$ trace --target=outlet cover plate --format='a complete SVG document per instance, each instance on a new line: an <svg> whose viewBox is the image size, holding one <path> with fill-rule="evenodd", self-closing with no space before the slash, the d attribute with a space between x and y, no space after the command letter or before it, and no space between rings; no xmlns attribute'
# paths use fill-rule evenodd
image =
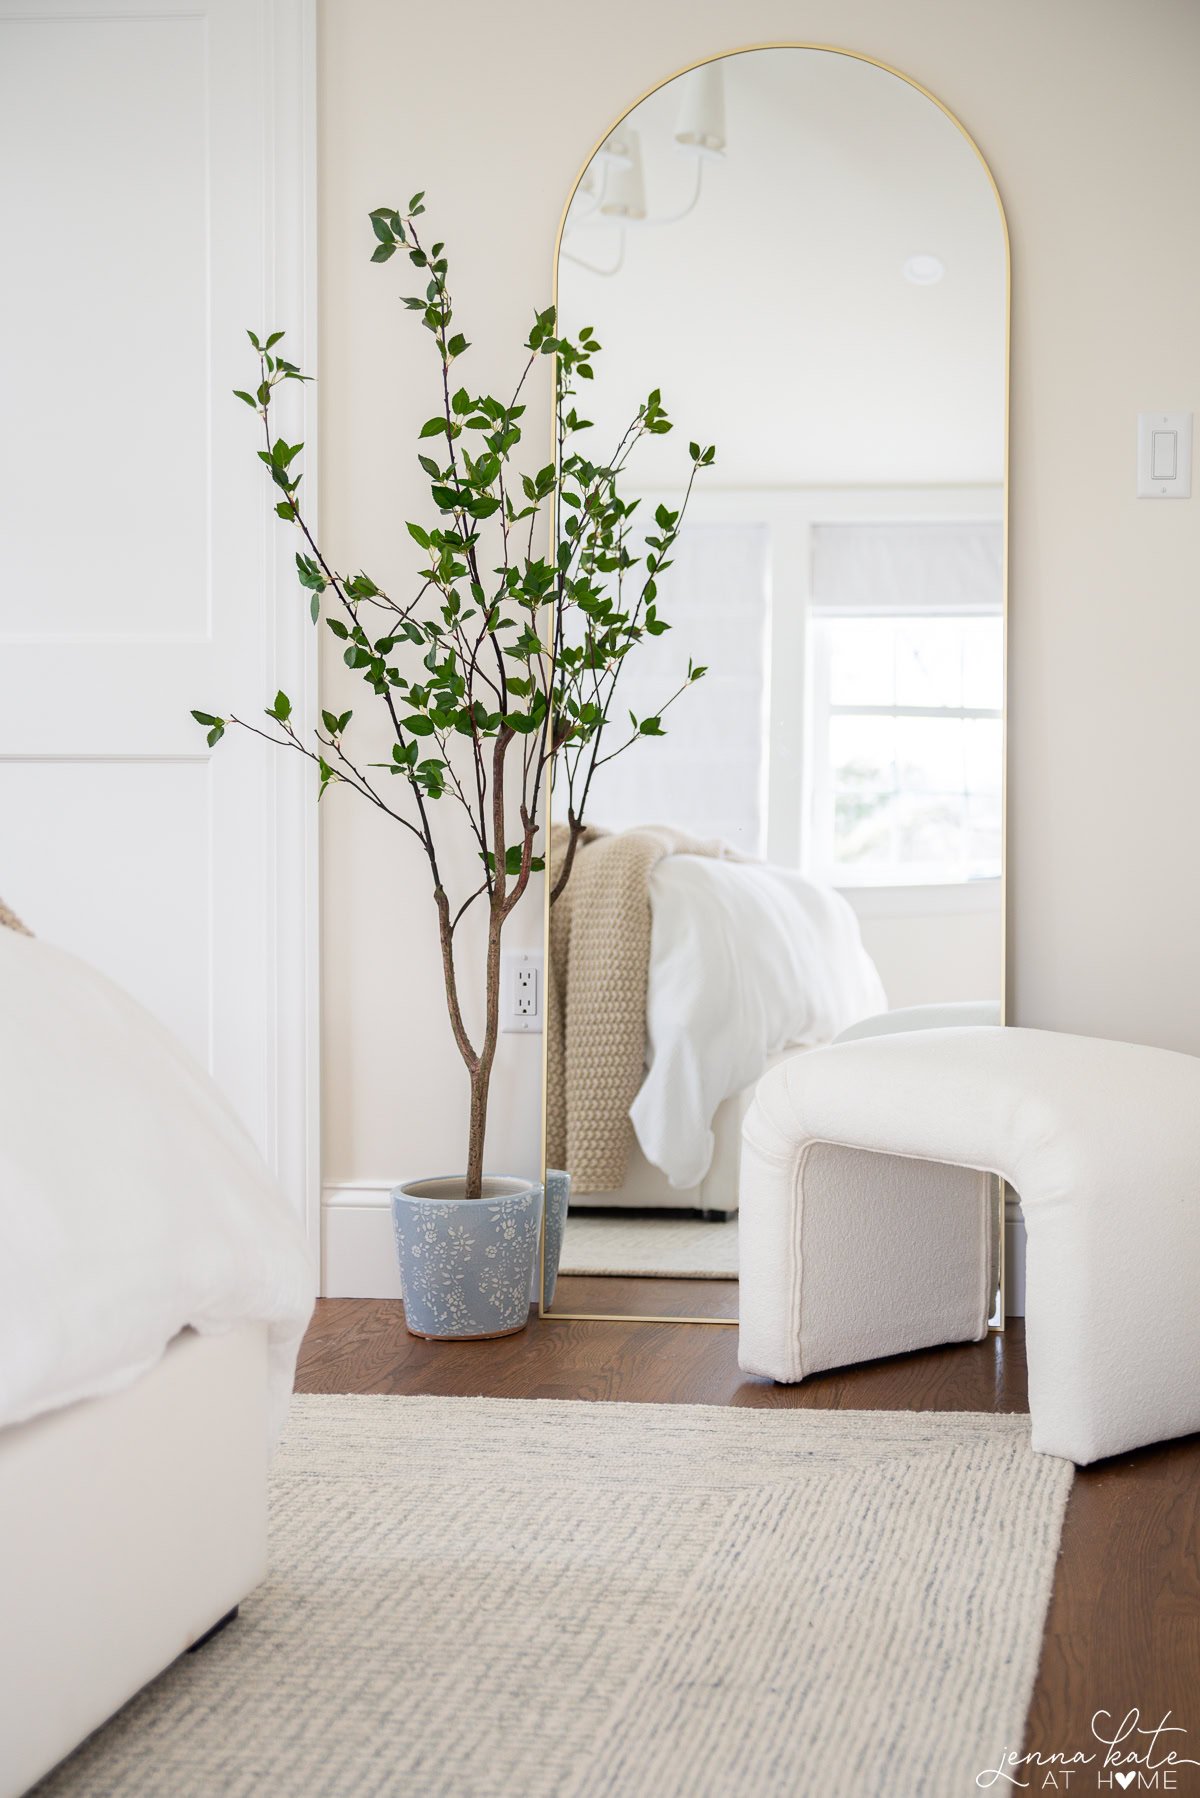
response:
<svg viewBox="0 0 1200 1798"><path fill-rule="evenodd" d="M544 959L541 951L503 950L501 957L501 1031L513 1033L541 1033L543 1029L544 991Z"/></svg>

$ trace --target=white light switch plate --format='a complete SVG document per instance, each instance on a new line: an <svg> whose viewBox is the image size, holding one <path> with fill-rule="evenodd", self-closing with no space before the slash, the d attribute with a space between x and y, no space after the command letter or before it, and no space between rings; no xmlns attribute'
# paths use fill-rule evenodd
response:
<svg viewBox="0 0 1200 1798"><path fill-rule="evenodd" d="M1154 411L1138 413L1138 471L1137 492L1139 497L1168 498L1189 498L1191 490L1192 413Z"/></svg>
<svg viewBox="0 0 1200 1798"><path fill-rule="evenodd" d="M501 965L501 1028L503 1032L540 1033L543 1027L543 954L539 951L502 950Z"/></svg>

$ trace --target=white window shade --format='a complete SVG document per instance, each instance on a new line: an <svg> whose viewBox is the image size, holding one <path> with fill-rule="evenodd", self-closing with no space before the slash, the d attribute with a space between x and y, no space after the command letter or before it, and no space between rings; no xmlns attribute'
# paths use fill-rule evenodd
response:
<svg viewBox="0 0 1200 1798"><path fill-rule="evenodd" d="M1003 605L1002 530L999 521L838 524L816 525L812 534L812 604L815 611L841 615L893 613L911 616L947 614L997 614Z"/></svg>
<svg viewBox="0 0 1200 1798"><path fill-rule="evenodd" d="M768 599L768 534L758 524L696 524L686 523L660 586L659 613L673 628L640 641L621 671L612 740L619 743L630 709L640 718L654 714L685 677L688 658L708 669L706 676L683 694L664 716L665 737L642 740L598 771L588 800L588 821L615 831L647 824L668 824L700 838L716 837L750 855L761 855L765 846L765 747ZM556 789L555 814L561 816Z"/></svg>

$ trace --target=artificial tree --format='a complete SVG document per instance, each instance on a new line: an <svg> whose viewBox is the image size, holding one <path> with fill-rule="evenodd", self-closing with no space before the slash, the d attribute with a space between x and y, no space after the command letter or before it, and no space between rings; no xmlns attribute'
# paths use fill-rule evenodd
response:
<svg viewBox="0 0 1200 1798"><path fill-rule="evenodd" d="M630 719L613 744L614 707L626 658L640 641L670 628L658 612L658 585L682 524L696 473L713 462L714 450L692 442L687 490L677 511L660 505L643 547L631 539L637 501L621 498L620 480L637 442L672 429L657 391L647 396L607 461L592 462L576 445L590 424L577 410L578 383L590 381L599 344L589 326L572 339L557 335L553 307L536 315L519 379L507 403L458 384L457 364L471 346L455 326L443 243L421 243L422 193L402 212L385 206L370 213L377 264L401 252L427 279L425 295L404 300L434 339L440 370L438 410L419 428L419 458L438 523L405 526L423 556L411 596L398 600L364 572L338 572L317 542L300 498L299 445L271 435L271 405L280 384L309 378L279 352L284 333L249 337L259 358L259 384L236 395L261 417L265 446L257 452L279 493L275 510L304 539L295 561L315 625L323 620L386 717L391 759L363 764L347 748L353 713L324 710L310 740L297 729L290 698L281 690L265 714L270 726L196 710L211 747L233 726L306 756L319 770L319 799L334 785L349 787L411 835L424 855L431 879L450 1026L471 1083L465 1198L481 1195L489 1088L500 1022L500 954L504 926L544 862L535 849L555 761L567 792L569 844L553 888L559 894L569 875L596 769L641 739L663 735L662 712L706 671L689 662L682 682L653 716ZM557 431L556 458L530 475L515 469L526 381L540 356L555 358ZM480 902L486 905L484 1034L474 1043L462 1015L455 935L463 918ZM460 813L480 861L478 885L452 899L443 878L434 823L448 808ZM551 538L550 517L559 521L550 555L534 553L540 535Z"/></svg>

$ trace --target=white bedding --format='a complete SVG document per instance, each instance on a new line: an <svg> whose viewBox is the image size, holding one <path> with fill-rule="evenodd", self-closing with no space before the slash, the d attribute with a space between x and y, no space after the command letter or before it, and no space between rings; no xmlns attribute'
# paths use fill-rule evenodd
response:
<svg viewBox="0 0 1200 1798"><path fill-rule="evenodd" d="M650 883L652 922L647 1007L648 1067L630 1114L643 1153L678 1188L696 1187L708 1171L713 1152L712 1121L721 1102L760 1078L771 1056L788 1047L827 1042L857 1020L887 1008L878 972L864 949L855 912L839 893L816 886L792 871L764 864L673 854L656 865Z"/></svg>
<svg viewBox="0 0 1200 1798"><path fill-rule="evenodd" d="M247 1135L214 1084L167 1032L123 992L72 955L0 928L0 1427L129 1384L155 1364L179 1330L220 1331L251 1320L269 1325L273 1426L281 1425L291 1387L297 1350L313 1306L316 1274L299 1225Z"/></svg>

